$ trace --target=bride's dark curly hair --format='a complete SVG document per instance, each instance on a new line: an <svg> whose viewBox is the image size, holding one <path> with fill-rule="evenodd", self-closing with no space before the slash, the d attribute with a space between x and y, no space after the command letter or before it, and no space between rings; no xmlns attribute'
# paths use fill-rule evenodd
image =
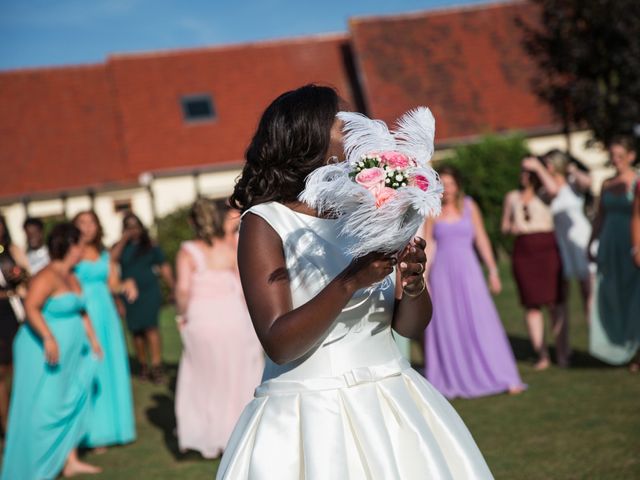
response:
<svg viewBox="0 0 640 480"><path fill-rule="evenodd" d="M244 212L254 205L271 201L286 202L296 201L304 186L306 176L325 163L330 141L330 131L339 107L340 99L335 90L329 87L313 85L308 85L285 93L278 97L270 104L261 117L257 130L246 152L246 162L230 198L230 205Z"/></svg>

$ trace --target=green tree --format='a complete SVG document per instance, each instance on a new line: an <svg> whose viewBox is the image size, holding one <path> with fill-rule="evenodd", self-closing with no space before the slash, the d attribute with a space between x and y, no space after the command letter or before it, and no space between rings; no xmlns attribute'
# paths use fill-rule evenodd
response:
<svg viewBox="0 0 640 480"><path fill-rule="evenodd" d="M517 135L504 137L490 135L482 138L478 143L456 147L451 156L444 159L437 163L436 168L445 165L452 165L460 171L462 178L463 190L476 201L483 215L486 229L494 248L501 247L507 251L511 250L511 239L502 235L500 227L503 199L507 192L518 187L519 181L520 161L528 152L524 137Z"/></svg>
<svg viewBox="0 0 640 480"><path fill-rule="evenodd" d="M171 265L175 266L175 260L179 249L182 242L193 238L194 235L189 223L189 216L190 206L180 208L158 220L156 225L157 231L157 240L159 244L166 256L167 260Z"/></svg>
<svg viewBox="0 0 640 480"><path fill-rule="evenodd" d="M530 0L539 7L539 18L519 18L518 22L525 32L524 46L538 64L542 74L534 81L534 89L541 98L548 103L567 131L572 125L591 128L595 138L606 143L616 134L631 134L640 120L640 1L634 0Z"/></svg>
<svg viewBox="0 0 640 480"><path fill-rule="evenodd" d="M182 207L163 217L158 219L156 223L156 235L157 241L164 253L167 260L174 270L174 274L178 274L175 270L176 264L176 257L182 242L193 238L193 233L189 223L189 215L190 207ZM163 281L161 286L165 300L169 298L169 291Z"/></svg>

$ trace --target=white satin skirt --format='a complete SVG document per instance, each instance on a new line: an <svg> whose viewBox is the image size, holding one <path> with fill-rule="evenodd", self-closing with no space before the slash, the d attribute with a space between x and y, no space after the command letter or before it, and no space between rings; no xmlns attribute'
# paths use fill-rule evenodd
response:
<svg viewBox="0 0 640 480"><path fill-rule="evenodd" d="M385 364L351 370L338 377L316 378L305 380L280 380L276 378L265 382L257 388L254 398L244 410L229 441L218 471L217 479L285 480L374 479L386 480L439 479L492 479L491 472L467 428L449 402L403 359L395 359Z"/></svg>

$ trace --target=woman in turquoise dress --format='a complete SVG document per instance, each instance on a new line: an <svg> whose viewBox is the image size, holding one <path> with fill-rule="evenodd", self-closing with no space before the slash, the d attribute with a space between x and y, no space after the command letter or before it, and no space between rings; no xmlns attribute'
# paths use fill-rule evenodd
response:
<svg viewBox="0 0 640 480"><path fill-rule="evenodd" d="M94 393L94 413L91 418L87 435L83 442L83 446L94 448L132 442L136 437L130 374L127 350L121 320L117 312L113 297L113 293L122 293L128 301L134 301L138 293L134 282L130 280L121 282L109 254L102 246L102 230L96 214L91 211L78 213L73 222L79 229L81 233L80 241L85 247L82 261L75 268L75 272L82 286L86 302L87 311L92 321L104 353L104 359L98 367L97 376L97 387Z"/></svg>
<svg viewBox="0 0 640 480"><path fill-rule="evenodd" d="M80 231L71 224L65 223L55 226L47 242L52 262L32 279L25 303L27 322L20 327L15 339L13 351L15 369L6 445L1 480L54 479L62 470L65 477L83 473L99 473L101 468L79 461L76 450L86 432L91 409L91 391L101 350L90 320L84 313L85 307L78 280L72 274L73 267L82 257L82 248L79 244Z"/></svg>
<svg viewBox="0 0 640 480"><path fill-rule="evenodd" d="M137 359L141 367L140 374L141 379L150 379L155 383L161 383L163 379L161 339L158 327L159 314L163 299L159 279L160 275L172 293L174 282L172 269L159 246L152 243L149 233L137 216L130 212L123 217L123 236L113 247L111 251L112 261L120 265L122 279L132 279L138 288L139 296L134 302L125 302L126 312L126 323L132 335ZM150 357L150 369L148 358Z"/></svg>
<svg viewBox="0 0 640 480"><path fill-rule="evenodd" d="M598 214L595 220L590 245L597 237L599 241L597 257L598 268L594 298L594 304L591 315L590 352L594 357L613 365L620 365L630 362L630 370L637 370L639 359L637 354L640 341L640 269L634 264L631 245L631 220L633 193L638 182L638 176L633 167L636 156L632 140L622 136L610 144L611 161L616 169L616 175L603 183Z"/></svg>

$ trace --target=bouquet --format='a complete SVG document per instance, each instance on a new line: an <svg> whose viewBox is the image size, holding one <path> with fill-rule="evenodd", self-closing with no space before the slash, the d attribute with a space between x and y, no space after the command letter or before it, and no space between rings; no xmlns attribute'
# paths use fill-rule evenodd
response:
<svg viewBox="0 0 640 480"><path fill-rule="evenodd" d="M442 187L437 174L429 164L434 150L435 121L429 109L421 106L403 115L396 123L396 130L390 131L385 123L354 112L341 112L337 115L344 123L344 140L346 161L318 168L307 177L305 189L299 199L322 214L327 213L337 217L340 235L352 238L348 253L356 257L375 251L394 254L402 250L416 233L427 215L436 216L440 213Z"/></svg>

